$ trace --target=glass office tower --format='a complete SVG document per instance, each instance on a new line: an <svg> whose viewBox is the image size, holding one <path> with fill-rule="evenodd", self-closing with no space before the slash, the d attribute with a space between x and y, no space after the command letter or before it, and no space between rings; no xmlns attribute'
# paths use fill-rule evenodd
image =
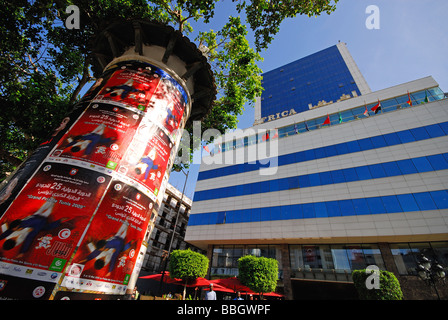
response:
<svg viewBox="0 0 448 320"><path fill-rule="evenodd" d="M263 74L263 86L264 90L261 97L262 104L261 113L261 118L265 117L269 119L269 115L275 115L293 107L297 113L306 111L319 104L335 102L340 99L345 97L356 96L370 92L369 87L357 68L344 43L343 42Z"/></svg>
<svg viewBox="0 0 448 320"><path fill-rule="evenodd" d="M264 83L267 87L255 111L255 125L238 136L228 135L217 140L213 154L203 160L200 171L185 240L208 251L211 261L210 275L219 276L237 275L237 258L247 254L271 257L279 260L279 287L288 299L306 298L300 295L306 291L308 298L355 298L351 272L372 265L394 272L399 279L406 298L431 298L431 293L416 276L416 265L421 253L448 267L448 100L436 81L430 76L374 92L370 91L344 44L340 44L265 74ZM274 90L274 83L293 85L291 79L305 78L300 72L300 64L320 64L327 56L331 60L340 53L347 66L328 67L332 76L328 78L323 76L325 68L308 80L317 88L335 88L333 96L319 96L319 90L305 94L296 95L299 85L282 92ZM276 165L271 174L262 173L267 163ZM262 146L270 146L270 152L261 153ZM349 91L336 91L345 86ZM294 69L296 73L284 73Z"/></svg>

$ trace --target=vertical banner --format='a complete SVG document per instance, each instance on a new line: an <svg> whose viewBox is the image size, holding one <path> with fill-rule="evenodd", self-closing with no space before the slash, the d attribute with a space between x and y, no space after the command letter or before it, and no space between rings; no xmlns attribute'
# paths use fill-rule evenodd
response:
<svg viewBox="0 0 448 320"><path fill-rule="evenodd" d="M156 66L139 61L125 61L113 65L101 76L81 100L82 110L78 110L76 119L70 118L64 124L64 131L58 131L58 138L51 141L51 147L39 168L11 201L4 203L4 213L0 212L0 298L11 299L83 299L87 297L118 298L125 294L130 278L133 273L153 212L160 204L180 138L177 129L183 129L187 114L188 94L174 78Z"/></svg>

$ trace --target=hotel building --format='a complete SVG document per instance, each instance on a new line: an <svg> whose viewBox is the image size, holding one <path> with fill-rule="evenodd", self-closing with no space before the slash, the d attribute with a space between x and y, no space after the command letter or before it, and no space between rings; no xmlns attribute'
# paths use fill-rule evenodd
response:
<svg viewBox="0 0 448 320"><path fill-rule="evenodd" d="M446 268L448 264L448 99L431 76L372 92L343 42L331 47L263 74L264 92L255 105L255 125L239 135L229 135L217 140L213 155L204 158L199 173L185 241L207 251L211 263L209 276L237 275L237 258L247 254L273 257L279 261L279 290L289 299L356 299L351 272L372 265L393 272L399 280L406 299L437 299L436 292L416 276L416 266L422 254ZM448 298L448 289L440 285L438 293L442 298Z"/></svg>

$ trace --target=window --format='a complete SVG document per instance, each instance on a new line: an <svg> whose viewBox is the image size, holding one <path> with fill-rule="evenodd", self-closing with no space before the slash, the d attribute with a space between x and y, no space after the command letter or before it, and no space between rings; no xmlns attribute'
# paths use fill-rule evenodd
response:
<svg viewBox="0 0 448 320"><path fill-rule="evenodd" d="M291 206L282 206L280 207L281 213L281 218L284 220L292 219L292 211Z"/></svg>
<svg viewBox="0 0 448 320"><path fill-rule="evenodd" d="M364 255L365 260L365 264L368 266L370 265L374 265L378 266L381 270L385 270L385 267L383 259L380 250L377 245L373 244L363 244L362 247Z"/></svg>
<svg viewBox="0 0 448 320"><path fill-rule="evenodd" d="M431 245L434 255L439 263L443 266L445 267L445 272L448 266L448 242L432 242Z"/></svg>
<svg viewBox="0 0 448 320"><path fill-rule="evenodd" d="M271 217L270 214L270 207L263 207L265 208L260 208L260 217L261 221L269 221Z"/></svg>
<svg viewBox="0 0 448 320"><path fill-rule="evenodd" d="M359 215L370 214L370 212L366 199L352 199L353 206L355 211L356 215Z"/></svg>
<svg viewBox="0 0 448 320"><path fill-rule="evenodd" d="M363 167L359 167L355 168L356 172L358 176L358 180L364 180L371 179L372 177L369 170L368 166L361 166Z"/></svg>
<svg viewBox="0 0 448 320"><path fill-rule="evenodd" d="M373 178L381 178L386 177L386 174L381 164L377 164L373 165L369 165L368 167L371 175L372 177Z"/></svg>
<svg viewBox="0 0 448 320"><path fill-rule="evenodd" d="M342 170L334 170L336 171L331 171L331 177L334 183L341 183L346 182L344 175Z"/></svg>
<svg viewBox="0 0 448 320"><path fill-rule="evenodd" d="M377 148L385 147L387 146L386 141L383 136L375 136L370 138L374 147Z"/></svg>
<svg viewBox="0 0 448 320"><path fill-rule="evenodd" d="M347 245L346 248L347 255L350 265L350 269L353 270L362 269L366 267L366 264L363 251L361 247L361 245Z"/></svg>
<svg viewBox="0 0 448 320"><path fill-rule="evenodd" d="M310 183L310 187L317 186L319 186L321 183L319 176L319 173L316 173L312 174L308 175L308 176Z"/></svg>
<svg viewBox="0 0 448 320"><path fill-rule="evenodd" d="M305 188L310 186L310 182L309 177L308 175L303 175L298 177L299 179L299 187L301 188Z"/></svg>
<svg viewBox="0 0 448 320"><path fill-rule="evenodd" d="M270 210L270 220L282 220L281 211L280 207L271 207Z"/></svg>
<svg viewBox="0 0 448 320"><path fill-rule="evenodd" d="M399 273L400 274L404 275L408 274L412 274L415 270L416 262L409 246L406 242L405 244L390 244L390 248L392 254Z"/></svg>
<svg viewBox="0 0 448 320"><path fill-rule="evenodd" d="M374 147L370 138L359 139L359 144L361 151L369 150L374 148Z"/></svg>
<svg viewBox="0 0 448 320"><path fill-rule="evenodd" d="M345 180L346 182L357 181L358 179L356 172L354 168L349 168L345 169L342 169L343 175L344 173Z"/></svg>
<svg viewBox="0 0 448 320"><path fill-rule="evenodd" d="M437 209L437 208L432 199L429 192L425 192L421 193L415 193L414 196L418 205L421 210L432 210Z"/></svg>
<svg viewBox="0 0 448 320"><path fill-rule="evenodd" d="M291 177L287 178L288 180L288 188L290 189L294 189L299 187L299 178L297 177Z"/></svg>
<svg viewBox="0 0 448 320"><path fill-rule="evenodd" d="M254 208L250 209L250 222L257 222L261 221L260 208Z"/></svg>
<svg viewBox="0 0 448 320"><path fill-rule="evenodd" d="M347 148L349 152L350 153L357 152L361 150L360 145L359 147L358 141L354 140L356 141L351 141L346 143Z"/></svg>
<svg viewBox="0 0 448 320"><path fill-rule="evenodd" d="M438 124L434 124L426 127L425 128L427 131L430 137L433 138L445 135L444 131L441 128Z"/></svg>
<svg viewBox="0 0 448 320"><path fill-rule="evenodd" d="M343 245L332 245L331 247L331 251L333 259L335 269L341 271L346 270L350 270L350 265L347 254L346 250Z"/></svg>
<svg viewBox="0 0 448 320"><path fill-rule="evenodd" d="M394 133L385 134L384 137L387 145L390 146L396 145L401 143L400 138L399 140L398 134L394 132Z"/></svg>
<svg viewBox="0 0 448 320"><path fill-rule="evenodd" d="M291 205L290 207L292 219L302 219L303 217L303 209L302 205L298 204L294 205Z"/></svg>
<svg viewBox="0 0 448 320"><path fill-rule="evenodd" d="M380 197L374 197L370 198L367 198L366 200L370 209L371 214L380 214L385 213L385 210L382 202Z"/></svg>
<svg viewBox="0 0 448 320"><path fill-rule="evenodd" d="M329 217L341 216L341 210L339 206L338 201L327 201L329 202L325 202L326 207L328 216Z"/></svg>
<svg viewBox="0 0 448 320"><path fill-rule="evenodd" d="M420 127L418 128L410 129L411 132L413 136L414 136L416 140L421 140L428 139L429 137L429 135L425 129L426 128Z"/></svg>
<svg viewBox="0 0 448 320"><path fill-rule="evenodd" d="M448 169L448 163L445 158L442 154L438 154L440 155L434 155L426 157L429 162L434 170L441 170Z"/></svg>
<svg viewBox="0 0 448 320"><path fill-rule="evenodd" d="M434 101L432 100L431 99L431 95L434 99L439 100L444 98L444 92L438 87L434 88L432 88L428 90L427 89L429 101Z"/></svg>
<svg viewBox="0 0 448 320"><path fill-rule="evenodd" d="M396 196L392 195L393 196L385 196L381 197L384 207L385 208L387 213L390 213L403 212L398 200Z"/></svg>
<svg viewBox="0 0 448 320"><path fill-rule="evenodd" d="M430 192L430 194L436 205L438 209L447 209L448 207L448 192L444 190L440 190L442 191L434 191Z"/></svg>
<svg viewBox="0 0 448 320"><path fill-rule="evenodd" d="M381 164L383 168L386 175L390 177L390 176L394 176L401 175L401 171L400 171L396 162L386 162L388 163L383 163Z"/></svg>
<svg viewBox="0 0 448 320"><path fill-rule="evenodd" d="M397 195L398 202L399 202L404 212L419 211L420 209L417 204L412 194L404 194L402 195Z"/></svg>
<svg viewBox="0 0 448 320"><path fill-rule="evenodd" d="M412 160L418 172L424 172L433 171L433 169L426 157L421 157L412 159Z"/></svg>
<svg viewBox="0 0 448 320"><path fill-rule="evenodd" d="M403 160L397 161L397 164L400 170L403 175L417 173L417 170L414 165L411 159L407 159Z"/></svg>
<svg viewBox="0 0 448 320"><path fill-rule="evenodd" d="M224 211L220 212L217 212L216 219L216 224L221 224L226 223L226 212Z"/></svg>
<svg viewBox="0 0 448 320"><path fill-rule="evenodd" d="M355 211L351 200L338 200L339 207L341 211L341 215L344 216L355 215Z"/></svg>
<svg viewBox="0 0 448 320"><path fill-rule="evenodd" d="M326 244L318 245L310 244L308 245L290 245L289 248L291 267L293 277L315 279L343 281L351 281L351 271L357 269L363 269L370 265L375 265L384 270L384 264L379 247L375 244L364 244L330 245Z"/></svg>
<svg viewBox="0 0 448 320"><path fill-rule="evenodd" d="M321 203L323 202L319 203L314 203L314 207L316 218L323 217L328 217L327 209L325 203Z"/></svg>
<svg viewBox="0 0 448 320"><path fill-rule="evenodd" d="M401 142L402 143L406 143L415 141L415 139L411 132L408 130L402 130L404 131L397 132L397 134Z"/></svg>
<svg viewBox="0 0 448 320"><path fill-rule="evenodd" d="M396 110L396 107L398 103L393 97L392 99L391 99L380 101L381 103L381 110L380 112L384 113Z"/></svg>
<svg viewBox="0 0 448 320"><path fill-rule="evenodd" d="M319 173L319 176L321 185L333 184L333 178L332 180L331 172L327 171L328 172L323 172Z"/></svg>
<svg viewBox="0 0 448 320"><path fill-rule="evenodd" d="M304 219L309 218L315 218L315 212L314 205L311 203L305 203L307 204L302 204L303 208L303 217Z"/></svg>

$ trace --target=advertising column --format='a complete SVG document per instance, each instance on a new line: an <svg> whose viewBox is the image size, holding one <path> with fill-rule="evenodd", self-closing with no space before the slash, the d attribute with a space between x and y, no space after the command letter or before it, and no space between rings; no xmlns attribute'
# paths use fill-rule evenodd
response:
<svg viewBox="0 0 448 320"><path fill-rule="evenodd" d="M184 127L190 104L188 93L173 76L151 63L133 60L119 62L110 66L81 100L79 104L85 106L77 119L69 124L43 161L4 212L0 212L0 299L121 299L125 293L140 251L147 245L144 241L149 224L161 202L171 167L180 139L179 129Z"/></svg>

